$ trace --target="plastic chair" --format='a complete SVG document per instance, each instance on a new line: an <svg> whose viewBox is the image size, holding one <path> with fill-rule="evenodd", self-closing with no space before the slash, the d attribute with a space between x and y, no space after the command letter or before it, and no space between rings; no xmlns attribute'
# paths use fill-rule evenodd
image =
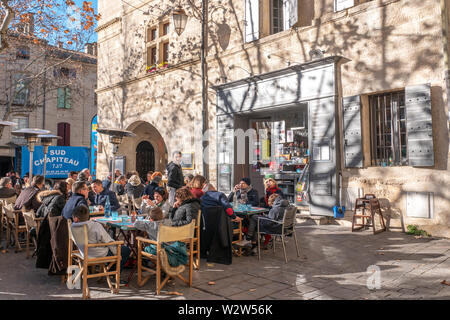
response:
<svg viewBox="0 0 450 320"><path fill-rule="evenodd" d="M125 241L115 241L107 243L88 244L88 234L87 225L73 226L70 219L68 222L69 240L68 255L68 275L70 280L72 269L69 267L75 264L78 265L80 271L76 277L72 281L72 285L76 283L81 276L83 282L82 287L82 295L83 299L90 298L90 293L87 282L88 278L105 277L112 294L119 294L120 278L121 246ZM116 255L96 258L90 258L88 254L89 248L100 247L107 247L109 246L117 246L117 251ZM89 269L88 266L95 266L99 264L102 268L102 272L98 273L89 273ZM115 288L110 279L111 275L116 277ZM116 265L116 271L110 271L111 267ZM74 250L73 245L75 244L78 250Z"/></svg>
<svg viewBox="0 0 450 320"><path fill-rule="evenodd" d="M291 205L285 210L282 222L270 219L266 217L258 216L257 231L258 257L259 261L261 257L260 252L260 235L265 234L270 234L273 238L273 249L275 253L275 242L277 237L281 238L285 260L286 264L288 262L286 253L285 242L285 237L293 234L295 242L297 254L297 258L300 256L298 246L295 229L296 219L296 214L297 208ZM280 228L281 230L279 233L265 232L260 231L260 221L269 221L277 225L277 224L281 226Z"/></svg>
<svg viewBox="0 0 450 320"><path fill-rule="evenodd" d="M156 276L156 294L159 295L161 290L170 278L178 278L191 287L192 285L193 259L193 250L188 250L189 258L187 266L188 266L188 279L185 279L181 274L185 269L185 267L181 265L175 268L168 265L165 249L162 248L162 244L168 242L180 241L187 242L189 248L193 248L194 242L194 236L196 223L193 220L190 224L178 227L173 227L167 226L160 224L157 241L152 240L140 237L136 238L138 242L138 286L142 287L154 273ZM145 251L144 250L144 244L151 244L156 245L156 256ZM157 269L152 269L142 265L143 259L147 259L155 263ZM166 274L166 278L161 282L161 269L163 268ZM151 273L144 278L143 277L143 271Z"/></svg>

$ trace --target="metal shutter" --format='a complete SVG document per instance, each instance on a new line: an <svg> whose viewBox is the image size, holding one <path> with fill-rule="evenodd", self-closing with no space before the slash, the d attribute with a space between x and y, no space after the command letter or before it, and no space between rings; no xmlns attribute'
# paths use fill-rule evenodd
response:
<svg viewBox="0 0 450 320"><path fill-rule="evenodd" d="M361 100L359 95L357 96L347 97L343 98L343 123L344 145L344 155L345 167L350 168L359 168L363 167L362 135L361 132Z"/></svg>

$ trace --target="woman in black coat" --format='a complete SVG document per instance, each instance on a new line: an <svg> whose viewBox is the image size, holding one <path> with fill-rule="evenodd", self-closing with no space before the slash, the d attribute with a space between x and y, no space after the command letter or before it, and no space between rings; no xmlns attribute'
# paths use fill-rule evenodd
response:
<svg viewBox="0 0 450 320"><path fill-rule="evenodd" d="M37 253L36 268L49 268L52 258L51 235L49 220L49 217L56 217L60 216L67 200L67 183L63 181L56 183L53 190L45 191L40 192L37 196L38 201L42 203L36 213L36 217L43 217L44 219L39 229L39 234L37 244Z"/></svg>
<svg viewBox="0 0 450 320"><path fill-rule="evenodd" d="M181 226L186 225L192 222L192 220L197 218L198 212L201 208L201 203L199 199L195 198L193 194L190 191L188 187L182 187L176 191L175 196L176 201L173 207L170 211L169 215L171 222L172 226Z"/></svg>

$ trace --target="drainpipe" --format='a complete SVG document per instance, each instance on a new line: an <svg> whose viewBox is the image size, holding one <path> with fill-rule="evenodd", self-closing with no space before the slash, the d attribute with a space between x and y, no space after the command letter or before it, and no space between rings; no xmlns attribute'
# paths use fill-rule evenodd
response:
<svg viewBox="0 0 450 320"><path fill-rule="evenodd" d="M42 129L46 130L45 129L46 121L46 93L47 71L46 66L47 68L47 52L45 52L44 55L44 74L43 93L43 120Z"/></svg>
<svg viewBox="0 0 450 320"><path fill-rule="evenodd" d="M208 129L208 103L207 80L207 64L206 60L207 42L207 26L208 22L207 17L208 0L202 0L202 25L201 48L201 63L202 97L202 137L204 137L205 133ZM208 141L202 141L203 155L203 176L209 181L209 154L207 151ZM204 159L207 158L207 160Z"/></svg>
<svg viewBox="0 0 450 320"><path fill-rule="evenodd" d="M442 39L444 58L444 64L446 87L447 104L448 118L449 123L450 121L450 70L449 63L448 40L448 11L447 13L448 7L448 0L441 0L440 3L441 8L442 34Z"/></svg>

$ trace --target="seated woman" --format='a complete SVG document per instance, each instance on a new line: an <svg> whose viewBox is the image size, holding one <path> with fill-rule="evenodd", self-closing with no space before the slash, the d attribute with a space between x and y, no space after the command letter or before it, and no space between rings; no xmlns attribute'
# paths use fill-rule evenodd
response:
<svg viewBox="0 0 450 320"><path fill-rule="evenodd" d="M137 199L141 197L144 191L144 186L142 183L140 178L136 175L132 175L129 179L127 184L125 186L125 191L130 199L135 198L133 199Z"/></svg>
<svg viewBox="0 0 450 320"><path fill-rule="evenodd" d="M257 190L255 189L251 186L251 182L249 178L242 178L239 184L238 184L234 187L234 191L229 194L228 199L229 202L233 202L234 195L237 194L236 195L238 202L245 204L250 204L256 208L259 204L259 198Z"/></svg>
<svg viewBox="0 0 450 320"><path fill-rule="evenodd" d="M278 186L277 182L272 178L269 178L264 181L265 186L265 205L263 205L267 208L268 208L272 207L270 206L268 201L269 197L273 194L279 194L282 198L283 196L282 190L278 187Z"/></svg>
<svg viewBox="0 0 450 320"><path fill-rule="evenodd" d="M269 198L268 203L271 208L268 214L263 216L276 221L280 221L283 219L285 211L289 205L289 201L284 199L278 194L274 192ZM256 245L257 236L256 232L258 220L258 215L251 215L248 231L246 238L247 241L243 241L240 245L247 245L251 242L253 249ZM281 225L277 223L270 221L264 220L260 220L259 223L260 231L267 232L274 232L276 233L281 232Z"/></svg>
<svg viewBox="0 0 450 320"><path fill-rule="evenodd" d="M190 190L192 194L193 194L195 198L200 199L204 194L203 188L204 188L207 181L206 178L200 175L197 175L191 180L190 185Z"/></svg>
<svg viewBox="0 0 450 320"><path fill-rule="evenodd" d="M168 200L168 194L165 189L161 187L157 187L153 193L154 200L152 201L148 195L144 195L140 210L142 214L149 214L153 208L161 208L163 215L163 219L168 219L170 210L171 208L170 204Z"/></svg>
<svg viewBox="0 0 450 320"><path fill-rule="evenodd" d="M190 191L188 187L183 187L177 190L176 189L175 198L176 202L175 202L173 207L170 211L169 215L171 222L172 226L181 226L189 224L192 220L196 218L201 207L199 199L196 199Z"/></svg>
<svg viewBox="0 0 450 320"><path fill-rule="evenodd" d="M161 172L154 172L152 175L151 179L151 183L146 186L143 193L145 193L142 195L148 195L150 200L154 200L154 196L153 196L155 189L160 187L162 176Z"/></svg>

